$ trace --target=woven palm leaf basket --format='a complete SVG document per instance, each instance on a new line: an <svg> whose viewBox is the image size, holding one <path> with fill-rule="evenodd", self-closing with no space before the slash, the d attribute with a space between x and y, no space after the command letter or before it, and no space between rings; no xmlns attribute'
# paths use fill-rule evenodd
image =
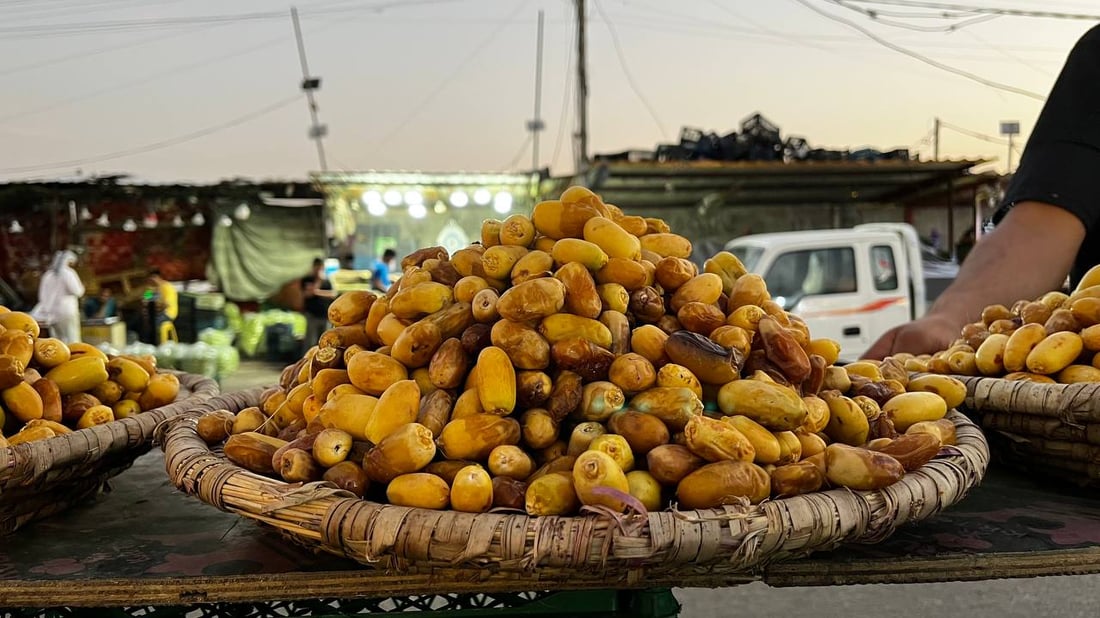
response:
<svg viewBox="0 0 1100 618"><path fill-rule="evenodd" d="M137 458L151 449L154 432L158 424L194 408L199 403L218 394L220 389L214 380L198 375L177 373L181 388L173 403L129 417L56 437L0 448L0 535L7 534L32 521L58 513L96 494L110 478L126 470Z"/></svg>
<svg viewBox="0 0 1100 618"><path fill-rule="evenodd" d="M883 540L904 524L926 519L961 500L982 478L988 463L988 447L978 427L963 415L952 411L949 417L957 424L957 447L881 491L832 490L757 504L696 511L662 511L616 519L598 513L571 517L534 517L512 511L478 514L429 510L374 503L334 488L327 483L290 484L249 472L226 459L218 447L209 447L198 435L196 422L203 411L222 408L234 411L259 403L261 389L220 396L165 424L162 441L169 478L178 489L210 505L274 528L302 544L390 572L431 573L435 569L463 568L485 573L538 575L539 579L634 586L674 573L685 586L727 575L749 575L765 563L801 557L848 542L871 543Z"/></svg>
<svg viewBox="0 0 1100 618"><path fill-rule="evenodd" d="M1030 473L1051 472L1053 477L1084 486L1100 487L1100 383L1050 384L1022 381L1010 381L997 378L955 376L967 384L966 409L986 432L997 460Z"/></svg>

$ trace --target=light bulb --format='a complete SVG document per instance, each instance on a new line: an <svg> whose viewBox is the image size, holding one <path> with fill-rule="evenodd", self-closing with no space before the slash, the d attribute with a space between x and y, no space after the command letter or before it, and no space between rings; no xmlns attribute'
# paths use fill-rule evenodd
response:
<svg viewBox="0 0 1100 618"><path fill-rule="evenodd" d="M84 221L91 220L93 218L91 212L86 206L81 208L80 213L80 219Z"/></svg>
<svg viewBox="0 0 1100 618"><path fill-rule="evenodd" d="M13 220L10 225L8 231L12 234L21 234L24 230L20 223L16 220Z"/></svg>
<svg viewBox="0 0 1100 618"><path fill-rule="evenodd" d="M218 222L222 227L228 227L232 226L232 220L229 216L225 215L221 215Z"/></svg>
<svg viewBox="0 0 1100 618"><path fill-rule="evenodd" d="M155 213L150 213L145 216L142 223L144 227L149 228L156 228L158 221L157 217Z"/></svg>
<svg viewBox="0 0 1100 618"><path fill-rule="evenodd" d="M479 205L484 206L489 204L492 198L491 193L486 189L479 189L474 192L473 199L474 202Z"/></svg>
<svg viewBox="0 0 1100 618"><path fill-rule="evenodd" d="M513 198L511 194L507 192L498 192L493 199L493 207L496 212L502 214L507 213L511 210L513 202Z"/></svg>
<svg viewBox="0 0 1100 618"><path fill-rule="evenodd" d="M234 218L241 221L247 220L251 214L251 210L249 206L245 203L240 203L234 211Z"/></svg>
<svg viewBox="0 0 1100 618"><path fill-rule="evenodd" d="M184 223L182 217L178 214L173 217L172 223L173 227L180 228L178 227L183 227Z"/></svg>
<svg viewBox="0 0 1100 618"><path fill-rule="evenodd" d="M133 232L137 230L137 225L132 218L127 218L123 224L122 229L127 232Z"/></svg>
<svg viewBox="0 0 1100 618"><path fill-rule="evenodd" d="M468 195L463 191L455 191L449 196L449 200L452 205L457 208L462 208L468 205L469 201Z"/></svg>
<svg viewBox="0 0 1100 618"><path fill-rule="evenodd" d="M110 223L108 215L105 211L96 220L96 224L102 227L109 227Z"/></svg>
<svg viewBox="0 0 1100 618"><path fill-rule="evenodd" d="M423 205L424 202L422 194L418 191L409 191L404 194L404 200L406 204L411 205Z"/></svg>
<svg viewBox="0 0 1100 618"><path fill-rule="evenodd" d="M368 213L374 216L382 216L386 214L387 210L387 206L380 200L376 202L370 202L366 205Z"/></svg>
<svg viewBox="0 0 1100 618"><path fill-rule="evenodd" d="M446 211L446 206L441 200L437 200L434 205L433 209L436 214L444 214Z"/></svg>
<svg viewBox="0 0 1100 618"><path fill-rule="evenodd" d="M192 225L200 227L205 224L205 219L204 215L200 212L198 212L192 217L191 221Z"/></svg>
<svg viewBox="0 0 1100 618"><path fill-rule="evenodd" d="M413 204L408 207L408 211L410 216L416 219L421 219L425 217L427 213L426 207L422 204Z"/></svg>
<svg viewBox="0 0 1100 618"><path fill-rule="evenodd" d="M363 193L361 197L361 201L365 206L369 206L372 204L382 204L382 196L377 190L371 190Z"/></svg>
<svg viewBox="0 0 1100 618"><path fill-rule="evenodd" d="M383 199L385 204L391 206L395 206L401 204L401 193L395 190L389 190L384 193Z"/></svg>

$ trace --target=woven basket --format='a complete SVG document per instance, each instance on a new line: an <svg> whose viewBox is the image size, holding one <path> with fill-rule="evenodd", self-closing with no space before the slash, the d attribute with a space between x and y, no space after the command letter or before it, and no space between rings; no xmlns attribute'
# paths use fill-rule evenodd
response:
<svg viewBox="0 0 1100 618"><path fill-rule="evenodd" d="M882 491L858 492L841 489L764 503L700 511L658 512L622 521L595 514L573 517L532 517L512 511L477 514L427 510L380 504L359 499L326 483L290 484L252 473L229 462L218 449L211 450L196 434L196 420L203 410L222 408L237 410L257 403L261 390L255 389L211 399L197 410L165 424L163 441L167 471L175 487L213 506L271 526L300 543L387 571L429 573L436 567L469 568L471 578L492 571L519 573L537 569L540 577L636 586L653 576L675 574L686 585L719 575L747 573L768 562L799 557L848 542L879 542L901 525L928 518L962 499L981 479L988 465L988 447L979 429L961 414L950 413L958 432L958 453L935 460Z"/></svg>
<svg viewBox="0 0 1100 618"><path fill-rule="evenodd" d="M55 514L94 495L109 479L125 470L141 455L151 450L155 428L162 422L194 408L197 404L218 394L219 388L213 379L179 372L180 388L176 401L171 404L130 417L49 439L25 443L7 448L0 448L0 535L9 534L30 521Z"/></svg>
<svg viewBox="0 0 1100 618"><path fill-rule="evenodd" d="M1100 487L1100 383L1050 384L1005 380L996 378L955 376L967 383L966 409L989 435L994 455L998 461L1029 473L1042 472L1050 473L1056 478L1080 485Z"/></svg>

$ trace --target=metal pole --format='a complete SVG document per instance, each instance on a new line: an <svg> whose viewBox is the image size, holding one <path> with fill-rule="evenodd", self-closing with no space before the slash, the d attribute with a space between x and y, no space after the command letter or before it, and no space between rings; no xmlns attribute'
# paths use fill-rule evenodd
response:
<svg viewBox="0 0 1100 618"><path fill-rule="evenodd" d="M323 136L324 132L318 120L318 110L313 90L317 87L310 83L311 79L308 67L305 49L296 7L291 7L291 13L303 76L302 88L305 90L312 122L311 129L311 135L315 141L318 153L321 171L327 171L327 164L323 144Z"/></svg>
<svg viewBox="0 0 1100 618"><path fill-rule="evenodd" d="M1010 133L1008 136L1008 144L1007 163L1006 174L1012 174L1012 165L1013 143L1013 134Z"/></svg>
<svg viewBox="0 0 1100 618"><path fill-rule="evenodd" d="M577 65L577 101L578 127L575 159L575 174L580 174L586 172L588 167L587 142L587 94L586 55L585 0L576 0L577 26L578 30L577 39L577 52L578 56Z"/></svg>
<svg viewBox="0 0 1100 618"><path fill-rule="evenodd" d="M543 46L544 12L541 8L538 12L537 31L536 76L535 90L534 119L532 126L532 170L539 170L539 139L542 128L541 109L542 68Z"/></svg>
<svg viewBox="0 0 1100 618"><path fill-rule="evenodd" d="M941 125L940 120L938 117L934 119L933 144L933 161L938 161L939 157L940 141L940 133Z"/></svg>

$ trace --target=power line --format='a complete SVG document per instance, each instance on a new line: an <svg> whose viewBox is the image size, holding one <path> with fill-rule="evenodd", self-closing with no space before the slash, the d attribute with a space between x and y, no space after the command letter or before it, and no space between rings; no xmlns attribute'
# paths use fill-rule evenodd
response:
<svg viewBox="0 0 1100 618"><path fill-rule="evenodd" d="M945 128L947 128L976 139L990 143L1001 145L1007 145L1009 140L994 137L975 131L941 120L940 125Z"/></svg>
<svg viewBox="0 0 1100 618"><path fill-rule="evenodd" d="M843 8L865 15L875 22L890 26L921 32L953 32L961 30L969 26L985 22L1002 17L1002 15L992 14L980 15L964 21L943 26L927 26L915 25L882 18L882 12L850 5L844 0L827 0L831 3ZM945 15L940 18L949 18Z"/></svg>
<svg viewBox="0 0 1100 618"><path fill-rule="evenodd" d="M568 103L571 97L575 78L572 67L578 32L576 26L570 30L571 34L567 51L564 75L563 94L559 115L558 129L550 165L556 164L564 136L567 116L570 108Z"/></svg>
<svg viewBox="0 0 1100 618"><path fill-rule="evenodd" d="M531 134L529 133L512 159L503 169L509 171L514 170L519 163L520 160L526 152L529 145L531 144L532 140Z"/></svg>
<svg viewBox="0 0 1100 618"><path fill-rule="evenodd" d="M989 87L1017 94L1041 101L1045 101L1046 97L1038 93L984 78L976 74L950 66L895 44L879 36L857 24L844 18L829 13L820 9L806 0L792 0L826 18L843 24L885 47L934 67L963 77Z"/></svg>
<svg viewBox="0 0 1100 618"><path fill-rule="evenodd" d="M954 11L1023 17L1032 17L1079 20L1100 20L1100 14L1085 14L1027 10L1007 8L998 8L969 5L962 5L912 0L849 0L855 2L890 5Z"/></svg>
<svg viewBox="0 0 1100 618"><path fill-rule="evenodd" d="M598 0L593 0L594 7L609 31L613 45L617 55L622 72L632 90L644 106L660 132L663 139L667 139L667 135L661 121L652 105L642 92L627 64L624 51L621 45L615 28L613 24L604 12Z"/></svg>
<svg viewBox="0 0 1100 618"><path fill-rule="evenodd" d="M265 107L234 118L228 121L204 128L190 133L132 148L76 159L7 168L0 168L0 174L22 173L78 166L121 158L155 151L195 140L218 132L236 127L298 102L301 96L297 93L292 96L281 100Z"/></svg>
<svg viewBox="0 0 1100 618"><path fill-rule="evenodd" d="M436 97L458 77L468 64L474 60L484 49L490 45L509 24L511 20L528 4L530 0L525 0L516 6L505 22L496 28L471 51L449 74L438 86L426 96L398 123L377 142L379 145L384 144L394 137L399 133L434 101Z"/></svg>
<svg viewBox="0 0 1100 618"><path fill-rule="evenodd" d="M64 99L42 107L23 110L0 116L0 123L19 118L23 118L80 102L106 94L116 92L123 89L137 87L163 78L176 76L182 73L207 66L211 64L252 53L287 41L286 36L279 36L248 47L195 62L164 69L139 78L108 86L87 93Z"/></svg>
<svg viewBox="0 0 1100 618"><path fill-rule="evenodd" d="M831 51L828 47L816 44L811 42L771 28L764 24L753 20L749 17L738 12L727 6L720 0L711 0L711 4L737 19L754 26L762 33L775 37L782 40L791 42L795 44L826 51Z"/></svg>
<svg viewBox="0 0 1100 618"><path fill-rule="evenodd" d="M262 12L177 17L52 24L23 25L0 27L0 33L5 40L138 30L153 30L194 25L233 23L253 21L265 21L285 19L285 11L260 11ZM316 9L302 13L302 17L308 17L360 12L378 12L393 8L405 8L417 6L462 2L467 0L390 0L374 4Z"/></svg>

